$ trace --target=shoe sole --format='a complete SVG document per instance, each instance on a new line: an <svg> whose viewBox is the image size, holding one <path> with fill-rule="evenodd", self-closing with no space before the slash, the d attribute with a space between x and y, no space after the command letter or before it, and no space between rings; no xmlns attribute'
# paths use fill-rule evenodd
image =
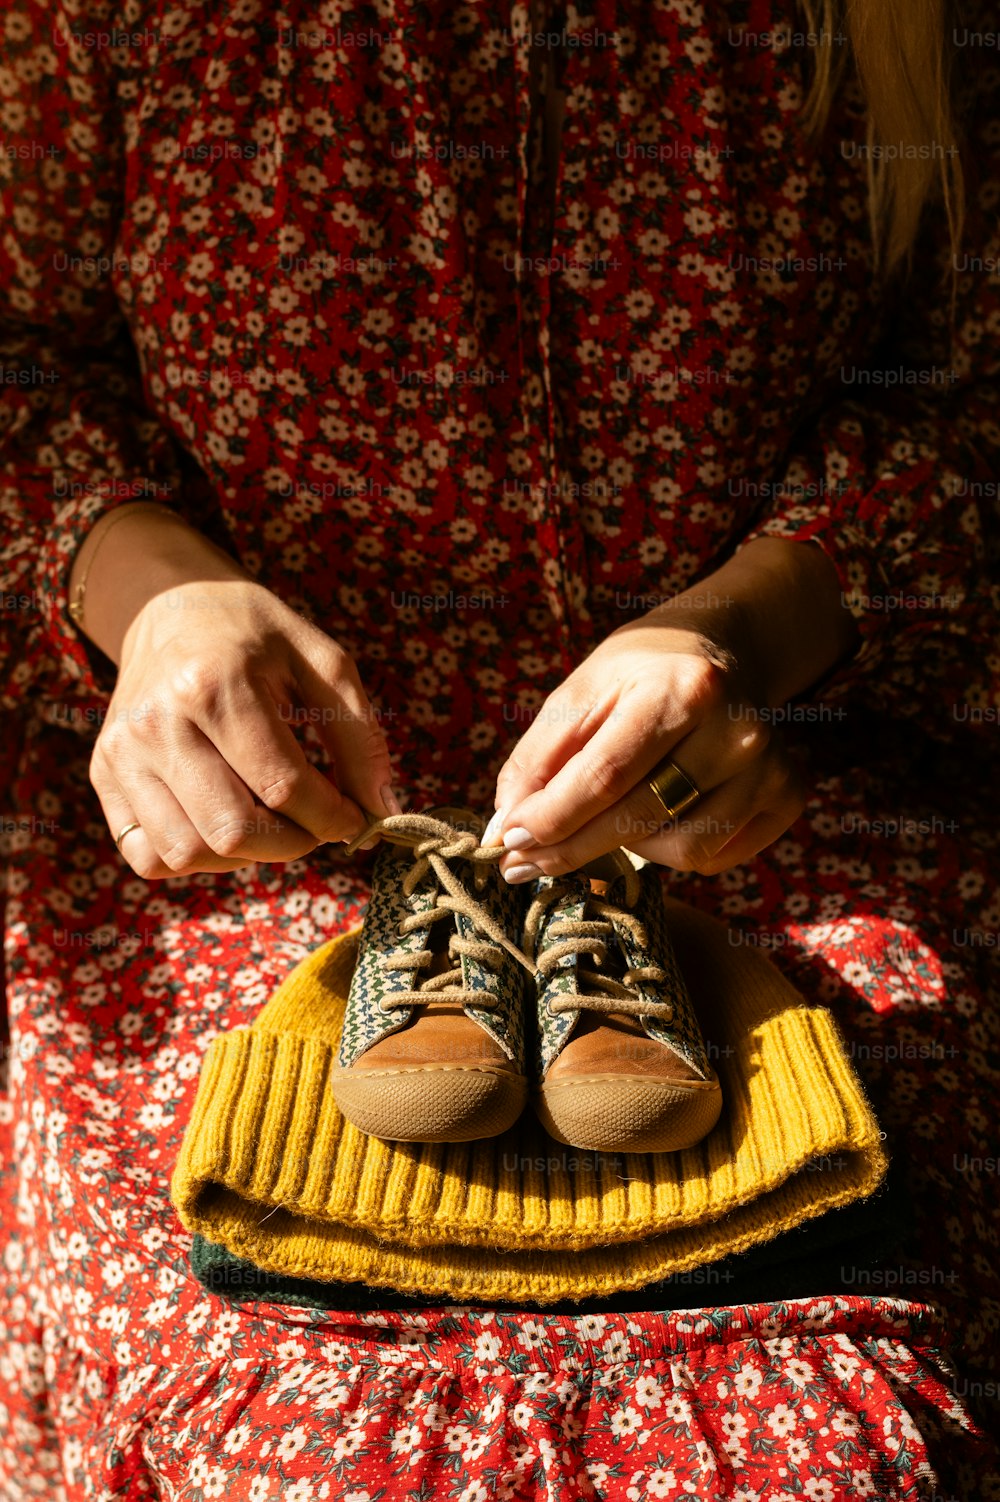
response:
<svg viewBox="0 0 1000 1502"><path fill-rule="evenodd" d="M635 1152L675 1152L696 1145L716 1126L724 1102L720 1085L715 1078L705 1086L689 1087L619 1074L581 1077L543 1086L534 1099L535 1112L548 1134L566 1145L586 1150L612 1153Z"/></svg>
<svg viewBox="0 0 1000 1502"><path fill-rule="evenodd" d="M364 1134L391 1141L426 1143L466 1142L501 1135L515 1123L527 1103L528 1083L525 1077L475 1066L424 1067L358 1071L351 1069L340 1071L330 1080L331 1093L343 1117Z"/></svg>

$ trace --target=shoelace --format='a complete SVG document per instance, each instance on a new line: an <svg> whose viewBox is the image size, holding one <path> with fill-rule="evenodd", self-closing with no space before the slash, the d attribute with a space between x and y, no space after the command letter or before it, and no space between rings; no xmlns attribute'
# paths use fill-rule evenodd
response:
<svg viewBox="0 0 1000 1502"><path fill-rule="evenodd" d="M349 855L375 835L413 850L413 864L403 879L403 892L408 898L432 870L444 892L437 892L435 906L426 912L405 917L399 927L401 936L461 913L470 919L487 939L467 939L456 933L449 937L448 957L455 961L467 955L495 972L500 962L499 948L508 953L533 974L536 970L521 949L510 940L501 927L473 897L448 863L461 858L485 867L497 864L506 852L503 847L482 847L474 833L458 830L446 822L423 814L405 813L372 820L368 827L344 848ZM390 1011L443 999L485 1010L495 1010L499 999L486 992L463 990L461 962L448 971L424 977L417 988L383 998L383 1010ZM435 959L432 949L407 952L393 952L380 957L380 969L419 976Z"/></svg>
<svg viewBox="0 0 1000 1502"><path fill-rule="evenodd" d="M640 920L633 911L642 889L638 872L624 856L614 862L625 881L624 907L591 893L582 919L557 919L548 927L548 936L557 939L539 955L536 951L548 910L564 898L570 888L561 882L536 895L528 909L523 932L524 949L541 975L548 978L567 955L575 958L579 990L548 1001L548 1006L553 1015L579 1010L652 1017L657 1021L671 1022L675 1010L670 1002L649 1002L635 994L635 987L644 981L659 986L668 980L667 972L655 965L626 969L620 978L600 972L607 960L610 945L616 941L618 929L627 929L639 948L648 949L648 938ZM589 954L596 968L584 969L579 962Z"/></svg>

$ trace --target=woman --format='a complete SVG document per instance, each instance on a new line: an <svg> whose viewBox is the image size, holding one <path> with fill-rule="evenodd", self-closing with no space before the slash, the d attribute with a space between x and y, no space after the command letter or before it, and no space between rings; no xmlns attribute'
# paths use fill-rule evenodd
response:
<svg viewBox="0 0 1000 1502"><path fill-rule="evenodd" d="M398 0L266 11L256 0L111 9L4 0L2 350L9 1076L2 1109L3 1333L0 1463L4 1497L716 1497L995 1496L986 1409L997 1215L990 1177L997 999L985 962L998 925L996 821L982 794L1000 699L990 576L994 546L997 112L989 17L853 3L848 31L833 6L597 0L592 14ZM303 954L359 920L370 866L337 848L396 801L497 806L509 881L570 867L623 842L660 863L671 891L724 916L836 1013L912 1190L918 1228L891 1289L816 1288L816 1299L677 1315L505 1318L469 1311L310 1316L274 1303L231 1309L196 1284L166 1191L206 1046L218 1031L246 1024ZM702 794L686 818L666 826L645 781L669 754ZM938 59L955 50L954 120Z"/></svg>

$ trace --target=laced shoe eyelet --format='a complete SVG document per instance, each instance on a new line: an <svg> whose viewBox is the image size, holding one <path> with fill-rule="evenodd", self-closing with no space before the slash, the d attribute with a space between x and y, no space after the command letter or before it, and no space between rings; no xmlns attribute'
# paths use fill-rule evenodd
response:
<svg viewBox="0 0 1000 1502"><path fill-rule="evenodd" d="M526 989L523 972L535 975L519 944L523 905L495 869L502 851L480 848L478 813L443 807L387 822L385 847L396 851L378 865L358 949L358 961L346 1000L341 1055L345 1066L331 1081L331 1092L344 1118L366 1134L392 1142L474 1142L496 1138L516 1123L531 1090L530 1029L521 1011ZM362 1062L368 1048L392 1035L386 1054L404 1061L399 1072L414 1076L387 1089L381 1071ZM468 1057L470 1067L457 1070L454 1060Z"/></svg>

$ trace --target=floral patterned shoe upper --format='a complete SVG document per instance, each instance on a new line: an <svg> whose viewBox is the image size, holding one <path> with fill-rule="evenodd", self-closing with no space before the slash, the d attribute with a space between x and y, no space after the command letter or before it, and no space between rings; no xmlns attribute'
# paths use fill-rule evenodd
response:
<svg viewBox="0 0 1000 1502"><path fill-rule="evenodd" d="M367 1134L390 1140L422 1142L463 1142L504 1132L517 1119L527 1100L524 1015L527 963L517 946L524 912L523 894L505 884L497 868L503 848L486 849L478 843L486 822L470 811L449 808L387 817L374 823L348 847L349 852L377 832L386 843L374 865L372 895L361 933L359 959L348 997L336 1068L330 1085L341 1114Z"/></svg>
<svg viewBox="0 0 1000 1502"><path fill-rule="evenodd" d="M668 940L658 868L618 850L569 876L539 878L533 885L521 945L537 967L537 1072L534 1108L547 1131L559 1141L587 1150L666 1152L694 1145L715 1125L722 1107L722 1089L710 1062L692 1005Z"/></svg>

